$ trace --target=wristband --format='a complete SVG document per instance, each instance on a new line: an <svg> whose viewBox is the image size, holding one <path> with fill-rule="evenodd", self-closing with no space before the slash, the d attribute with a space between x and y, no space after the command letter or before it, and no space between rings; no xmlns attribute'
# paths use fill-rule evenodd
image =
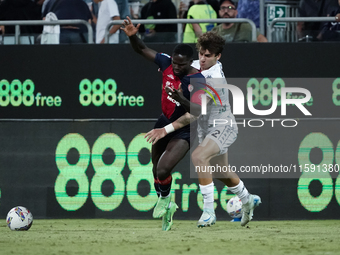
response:
<svg viewBox="0 0 340 255"><path fill-rule="evenodd" d="M166 126L164 128L167 134L168 134L175 131L174 127L171 123Z"/></svg>

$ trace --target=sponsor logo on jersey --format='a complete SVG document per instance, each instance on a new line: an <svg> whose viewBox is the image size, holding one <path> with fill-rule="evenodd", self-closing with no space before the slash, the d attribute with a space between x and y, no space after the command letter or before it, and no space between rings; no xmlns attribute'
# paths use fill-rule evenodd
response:
<svg viewBox="0 0 340 255"><path fill-rule="evenodd" d="M175 100L168 95L167 99L171 101L171 102L177 104L175 105L180 106L180 103Z"/></svg>
<svg viewBox="0 0 340 255"><path fill-rule="evenodd" d="M191 92L193 91L194 87L193 85L189 84L188 87L188 91Z"/></svg>

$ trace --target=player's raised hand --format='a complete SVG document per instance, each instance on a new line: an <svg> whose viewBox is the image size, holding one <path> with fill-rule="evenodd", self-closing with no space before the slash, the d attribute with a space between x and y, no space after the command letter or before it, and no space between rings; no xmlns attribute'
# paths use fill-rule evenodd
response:
<svg viewBox="0 0 340 255"><path fill-rule="evenodd" d="M164 88L167 94L171 96L172 96L172 92L174 92L174 89L170 87L169 87L167 84Z"/></svg>
<svg viewBox="0 0 340 255"><path fill-rule="evenodd" d="M148 132L148 133L143 137L147 139L147 142L152 143L153 146L158 140L159 140L167 135L165 128L156 128L158 129L154 129Z"/></svg>
<svg viewBox="0 0 340 255"><path fill-rule="evenodd" d="M172 87L165 86L165 88L164 88L167 94L174 99L179 102L181 102L182 101L184 97L183 92L181 87L181 83L178 90L174 89L170 88Z"/></svg>
<svg viewBox="0 0 340 255"><path fill-rule="evenodd" d="M124 19L123 24L122 22L122 27L120 29L124 31L128 37L135 35L138 31L140 26L140 24L136 25L138 26L134 26L134 25L129 17L127 15L127 19Z"/></svg>

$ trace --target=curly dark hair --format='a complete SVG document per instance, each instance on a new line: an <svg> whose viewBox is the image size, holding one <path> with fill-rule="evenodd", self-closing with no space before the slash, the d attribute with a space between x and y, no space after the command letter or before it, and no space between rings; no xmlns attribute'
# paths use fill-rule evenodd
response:
<svg viewBox="0 0 340 255"><path fill-rule="evenodd" d="M197 42L196 47L198 51L202 48L204 50L209 50L209 52L214 54L217 55L221 53L222 53L225 44L225 40L215 32L210 31L203 34L199 37Z"/></svg>

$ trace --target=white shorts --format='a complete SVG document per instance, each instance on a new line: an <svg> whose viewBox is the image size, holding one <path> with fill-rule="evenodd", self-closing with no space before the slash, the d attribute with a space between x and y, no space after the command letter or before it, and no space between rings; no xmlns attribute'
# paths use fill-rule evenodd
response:
<svg viewBox="0 0 340 255"><path fill-rule="evenodd" d="M208 138L212 140L217 144L220 149L220 151L219 155L224 154L227 152L229 147L233 144L237 137L238 132L234 128L229 125L218 125L214 127L212 126L207 129L207 130L203 129L199 124L198 126L198 133L199 143L201 144L205 138Z"/></svg>

